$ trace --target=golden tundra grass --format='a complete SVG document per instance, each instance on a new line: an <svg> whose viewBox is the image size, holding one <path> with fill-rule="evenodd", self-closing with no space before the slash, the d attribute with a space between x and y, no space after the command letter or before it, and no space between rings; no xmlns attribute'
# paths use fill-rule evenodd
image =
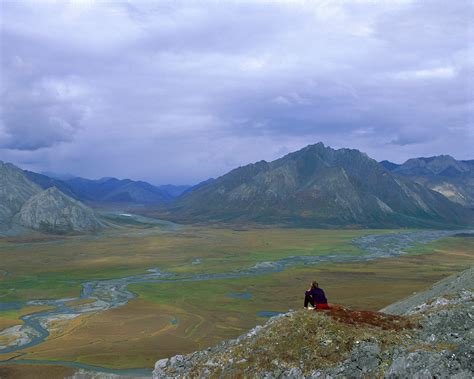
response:
<svg viewBox="0 0 474 379"><path fill-rule="evenodd" d="M440 279L470 266L474 261L474 239L451 237L414 249L413 254L397 258L349 264L329 264L322 266L296 267L274 274L230 280L131 285L130 287L139 297L125 306L94 315L83 316L61 326L45 343L23 350L23 359L69 360L115 368L152 367L157 359L177 354L187 353L208 347L224 339L235 338L259 323L267 321L256 316L257 311L285 311L302 307L302 294L311 280L318 280L327 293L329 301L360 309L377 310L416 291L421 291ZM45 287L32 288L28 287L12 292L24 296L62 296L66 293L79 294L78 280L131 275L150 267L163 267L182 273L245 266L256 261L298 254L323 254L327 252L351 249L350 240L357 235L373 233L373 231L333 231L278 229L243 231L191 228L177 233L125 238L114 236L81 239L75 238L58 241L20 244L3 242L0 248L0 259L12 276L2 277L2 281L26 278L24 282L29 285L29 278L46 278ZM251 293L251 299L236 299L228 296L230 292ZM191 261L197 257L204 259L202 265L192 265ZM0 322L11 323L11 317L7 320L0 312ZM39 265L43 259L48 261L48 265ZM47 287L51 282L54 291ZM77 284L68 284L70 279ZM4 288L11 288L7 283Z"/></svg>

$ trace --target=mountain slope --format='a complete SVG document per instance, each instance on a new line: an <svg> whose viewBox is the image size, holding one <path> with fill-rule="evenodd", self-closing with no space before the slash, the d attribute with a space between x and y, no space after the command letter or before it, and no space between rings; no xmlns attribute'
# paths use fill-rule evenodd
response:
<svg viewBox="0 0 474 379"><path fill-rule="evenodd" d="M52 187L33 196L24 203L19 213L14 216L14 222L25 227L45 232L62 233L95 231L101 228L101 224L92 210L81 203L67 196L55 187Z"/></svg>
<svg viewBox="0 0 474 379"><path fill-rule="evenodd" d="M272 318L262 326L258 326L236 339L224 341L215 346L189 354L160 359L156 362L153 378L215 377L274 378L449 378L472 378L474 374L474 364L472 347L474 342L472 310L474 306L474 271L473 267L457 275L447 278L426 291L388 307L379 312L357 311L333 305L329 311L312 311L308 310L292 311Z"/></svg>
<svg viewBox="0 0 474 379"><path fill-rule="evenodd" d="M396 174L411 178L414 181L442 194L452 201L468 207L474 208L474 160L459 161L448 155L442 155L425 158L413 158L400 165L394 164L387 161L381 162L388 170Z"/></svg>
<svg viewBox="0 0 474 379"><path fill-rule="evenodd" d="M129 203L152 204L160 204L169 202L174 198L170 194L148 183L141 181L133 181L129 179L120 180L115 178L103 178L99 180L92 180L81 178L74 178L66 181L66 183L81 200L102 203Z"/></svg>
<svg viewBox="0 0 474 379"><path fill-rule="evenodd" d="M96 203L112 203L139 204L163 204L168 203L192 187L185 185L168 185L154 186L146 182L127 179L122 180L114 178L103 178L98 180L94 180L77 177L67 177L61 179L25 170L24 173L30 181L35 183L43 189L55 187L68 196L78 200Z"/></svg>
<svg viewBox="0 0 474 379"><path fill-rule="evenodd" d="M4 163L0 161L0 230L5 230L10 228L12 219L15 214L19 212L22 206L28 199L41 191L41 188L37 185L28 180L20 169L13 165L8 163Z"/></svg>
<svg viewBox="0 0 474 379"><path fill-rule="evenodd" d="M90 208L66 195L55 187L51 187L43 191L41 187L29 180L26 173L14 165L0 161L0 231L6 235L13 235L25 232L25 228L38 230L46 232L60 233L94 231L102 227L101 223ZM40 175L34 177L43 181L43 185L51 184L50 178Z"/></svg>
<svg viewBox="0 0 474 379"><path fill-rule="evenodd" d="M179 197L181 195L192 187L193 186L187 185L176 185L168 184L166 185L161 185L157 187L160 190L166 193L172 197L173 198Z"/></svg>
<svg viewBox="0 0 474 379"><path fill-rule="evenodd" d="M73 191L67 183L62 180L47 176L48 175L33 172L26 170L22 170L28 179L39 186L43 189L47 189L53 187L55 187L68 196L73 198L78 199L77 195Z"/></svg>
<svg viewBox="0 0 474 379"><path fill-rule="evenodd" d="M297 225L323 226L338 225L361 225L374 227L413 226L463 225L472 222L472 214L462 207L449 201L443 196L407 179L393 175L374 160L356 150L346 149L334 150L319 143L307 147L269 163L264 161L238 168L219 178L195 189L182 196L170 210L170 216L180 220L203 221L248 221Z"/></svg>

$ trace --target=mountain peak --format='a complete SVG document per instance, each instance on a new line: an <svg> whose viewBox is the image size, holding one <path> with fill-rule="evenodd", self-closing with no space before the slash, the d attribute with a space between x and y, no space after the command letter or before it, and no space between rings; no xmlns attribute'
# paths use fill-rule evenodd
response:
<svg viewBox="0 0 474 379"><path fill-rule="evenodd" d="M24 203L20 211L15 217L15 221L19 224L31 229L52 233L63 233L93 231L99 230L102 226L100 222L96 217L92 209L69 197L55 187L51 187L33 196Z"/></svg>
<svg viewBox="0 0 474 379"><path fill-rule="evenodd" d="M235 169L215 180L189 192L175 203L172 212L179 220L254 221L262 223L278 223L317 226L342 225L386 226L435 225L445 223L469 223L471 219L467 212L440 195L432 192L410 181L394 176L373 159L356 149L334 149L318 142L271 162L259 162Z"/></svg>

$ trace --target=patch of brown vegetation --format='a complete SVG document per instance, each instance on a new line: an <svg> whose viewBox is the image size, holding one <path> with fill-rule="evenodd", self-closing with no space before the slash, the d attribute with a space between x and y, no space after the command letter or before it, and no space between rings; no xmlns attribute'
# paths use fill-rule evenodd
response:
<svg viewBox="0 0 474 379"><path fill-rule="evenodd" d="M413 329L420 326L416 324L409 319L405 317L385 314L380 312L370 311L352 310L338 305L334 305L328 310L318 310L318 312L324 312L335 320L342 323L346 324L359 326L360 325L365 325L377 327L383 330L387 330L400 331L404 329Z"/></svg>
<svg viewBox="0 0 474 379"><path fill-rule="evenodd" d="M25 379L62 379L69 376L73 374L75 370L71 368L61 366L45 365L32 365L28 364L24 365L19 365L12 364L8 365L0 365L0 379L19 379L17 378Z"/></svg>

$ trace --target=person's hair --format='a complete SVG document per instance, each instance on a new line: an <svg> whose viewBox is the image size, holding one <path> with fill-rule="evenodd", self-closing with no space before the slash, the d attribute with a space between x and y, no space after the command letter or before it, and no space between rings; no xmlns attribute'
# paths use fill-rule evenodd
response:
<svg viewBox="0 0 474 379"><path fill-rule="evenodd" d="M319 284L315 281L313 281L312 284L312 288L318 288L319 286Z"/></svg>

